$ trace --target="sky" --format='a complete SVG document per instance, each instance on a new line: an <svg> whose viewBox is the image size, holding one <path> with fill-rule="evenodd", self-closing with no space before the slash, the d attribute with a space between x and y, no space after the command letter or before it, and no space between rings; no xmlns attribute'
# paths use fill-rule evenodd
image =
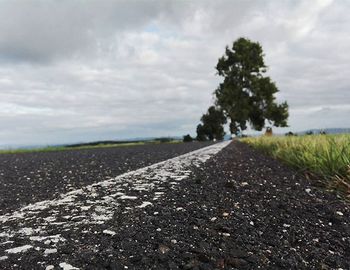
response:
<svg viewBox="0 0 350 270"><path fill-rule="evenodd" d="M314 128L350 127L350 15L350 1L314 0L310 1L284 0L257 1L243 0L194 0L122 1L88 0L1 0L0 5L0 145L42 145L157 136L179 136L189 133L194 135L201 116L214 101L213 92L222 80L216 73L215 67L219 57L223 55L225 47L241 36L260 42L263 48L269 76L275 81L280 91L276 97L279 102L287 100L290 107L289 127L278 132L299 131Z"/></svg>

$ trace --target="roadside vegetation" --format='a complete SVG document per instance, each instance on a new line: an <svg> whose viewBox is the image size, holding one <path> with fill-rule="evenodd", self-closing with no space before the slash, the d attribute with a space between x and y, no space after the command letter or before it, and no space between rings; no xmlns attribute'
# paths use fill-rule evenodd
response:
<svg viewBox="0 0 350 270"><path fill-rule="evenodd" d="M350 199L350 134L343 134L341 135L312 135L276 137L278 136L267 136L243 138L242 141L284 162L305 173L313 179L320 179L328 188L339 191L346 194L347 198Z"/></svg>
<svg viewBox="0 0 350 270"><path fill-rule="evenodd" d="M88 149L103 148L120 147L133 146L150 144L173 143L179 143L182 141L169 138L157 138L157 139L146 141L114 141L89 143L83 144L79 144L63 146L51 146L36 148L28 148L12 149L8 149L0 150L0 154L10 154L23 153L42 152L65 151L69 150Z"/></svg>

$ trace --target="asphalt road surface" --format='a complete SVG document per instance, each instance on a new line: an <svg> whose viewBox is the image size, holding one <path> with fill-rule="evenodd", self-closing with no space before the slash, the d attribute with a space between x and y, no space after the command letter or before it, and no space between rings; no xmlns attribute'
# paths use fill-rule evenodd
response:
<svg viewBox="0 0 350 270"><path fill-rule="evenodd" d="M134 170L126 169L108 179L98 179L90 178L88 173L75 178L82 180L69 181L73 190L55 188L46 198L40 193L46 189L34 190L36 199L14 209L6 206L0 218L0 269L194 269L350 269L350 227L349 206L332 194L318 189L307 180L278 162L238 142L222 142L190 152L188 147L201 147L189 144L172 147L186 147L188 153L178 156L179 152L169 159L152 164L151 156L147 167L134 165ZM114 162L119 159L116 154ZM92 179L85 183L86 178ZM153 152L147 155L157 155Z"/></svg>
<svg viewBox="0 0 350 270"><path fill-rule="evenodd" d="M4 154L0 155L0 214L16 209L29 203L37 202L43 200L57 198L63 193L122 174L123 173L147 166L151 164L177 156L204 146L209 145L209 143L193 143L189 144L161 144L123 147L61 151L53 152Z"/></svg>

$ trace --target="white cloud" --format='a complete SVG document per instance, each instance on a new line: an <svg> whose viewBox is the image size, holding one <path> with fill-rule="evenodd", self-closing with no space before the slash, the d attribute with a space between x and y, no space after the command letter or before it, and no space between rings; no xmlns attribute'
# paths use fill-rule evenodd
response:
<svg viewBox="0 0 350 270"><path fill-rule="evenodd" d="M95 0L81 1L30 1L9 0L0 2L0 121L2 128L0 132L1 144L55 143L146 136L179 135L194 131L201 115L213 101L212 93L221 79L215 75L215 66L225 47L237 38L243 36L259 41L263 46L270 75L280 88L279 100L287 99L290 105L290 129L299 130L312 127L321 128L336 126L350 126L348 117L350 96L349 88L350 64L348 50L350 39L347 34L350 24L350 20L347 15L350 10L350 4L345 1L231 1L227 0L211 1L99 1Z"/></svg>

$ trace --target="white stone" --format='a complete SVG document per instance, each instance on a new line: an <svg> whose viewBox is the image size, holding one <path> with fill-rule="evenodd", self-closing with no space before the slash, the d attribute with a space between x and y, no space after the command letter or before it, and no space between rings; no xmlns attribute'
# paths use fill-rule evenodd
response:
<svg viewBox="0 0 350 270"><path fill-rule="evenodd" d="M106 234L113 236L117 233L116 232L109 230L104 230L103 233Z"/></svg>
<svg viewBox="0 0 350 270"><path fill-rule="evenodd" d="M50 254L57 253L57 249L55 248L53 249L45 249L44 254Z"/></svg>
<svg viewBox="0 0 350 270"><path fill-rule="evenodd" d="M64 262L62 263L60 263L59 266L64 270L79 270L79 268L77 268L71 265Z"/></svg>
<svg viewBox="0 0 350 270"><path fill-rule="evenodd" d="M14 253L14 254L16 253L25 252L30 249L34 247L30 245L25 245L23 246L18 247L5 250L8 253Z"/></svg>
<svg viewBox="0 0 350 270"><path fill-rule="evenodd" d="M136 207L140 208L144 208L148 206L153 205L151 202L146 201L142 203L142 204Z"/></svg>

